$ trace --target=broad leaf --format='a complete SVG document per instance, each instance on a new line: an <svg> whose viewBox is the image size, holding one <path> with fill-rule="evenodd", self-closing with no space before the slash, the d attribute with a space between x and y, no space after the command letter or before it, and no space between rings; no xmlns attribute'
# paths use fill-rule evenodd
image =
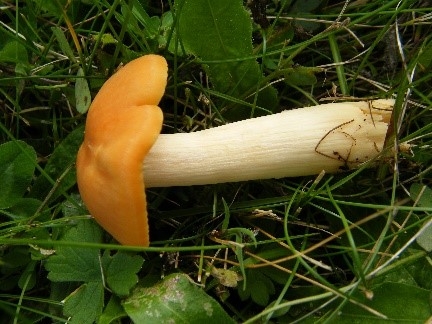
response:
<svg viewBox="0 0 432 324"><path fill-rule="evenodd" d="M126 296L138 280L137 273L141 268L143 261L141 256L129 254L121 251L111 256L108 251L101 257L99 250L95 248L58 245L54 255L49 256L45 266L48 271L48 279L54 282L84 282L81 286L65 299L63 313L71 318L70 323L92 323L97 320L102 313L104 289L106 283L114 294L120 296ZM99 243L102 239L102 232L98 225L91 220L80 220L75 227L68 228L61 241L76 242L88 242ZM107 313L103 322L106 323L111 316L118 317L124 316L124 312L117 314Z"/></svg>
<svg viewBox="0 0 432 324"><path fill-rule="evenodd" d="M421 235L418 236L416 241L425 251L430 252L432 251L432 222L427 222L429 223L425 224L422 232Z"/></svg>
<svg viewBox="0 0 432 324"><path fill-rule="evenodd" d="M65 304L63 312L66 316L70 317L69 324L92 324L99 317L102 312L103 306L103 298L104 288L101 282L91 282L81 285L79 288L66 298L64 302Z"/></svg>
<svg viewBox="0 0 432 324"><path fill-rule="evenodd" d="M21 198L15 202L15 204L8 209L8 213L10 217L16 220L20 219L27 218L34 215L40 207L42 203L42 202L36 199L32 198Z"/></svg>
<svg viewBox="0 0 432 324"><path fill-rule="evenodd" d="M249 15L243 6L242 1L236 0L200 1L188 0L176 0L179 18L179 38L187 51L203 60L215 89L220 92L235 98L247 99L248 102L253 103L255 99L254 95L262 86L262 72L256 60L250 57L254 55L252 44L252 23ZM256 100L257 105L271 111L275 107L277 102L275 89L270 86L261 91ZM250 117L244 111L236 114L238 118Z"/></svg>
<svg viewBox="0 0 432 324"><path fill-rule="evenodd" d="M63 311L66 316L71 317L69 323L83 324L92 323L97 319L102 312L104 290L101 263L99 250L90 248L67 246L58 246L55 254L48 258L45 266L48 271L48 279L54 282L85 282L80 287L67 297L64 301L64 307ZM101 242L102 233L99 227L91 220L82 220L74 227L69 228L61 240L75 242Z"/></svg>
<svg viewBox="0 0 432 324"><path fill-rule="evenodd" d="M416 200L418 205L424 207L432 207L432 190L428 187L415 183L410 188L410 193L413 200ZM417 237L416 241L425 251L430 252L432 251L432 225L430 222L423 225L427 227L425 227L422 232L420 236Z"/></svg>
<svg viewBox="0 0 432 324"><path fill-rule="evenodd" d="M84 77L84 73L82 68L79 68L75 85L75 90L76 108L78 112L83 113L87 112L88 108L90 107L91 101L91 95L89 87L87 81Z"/></svg>
<svg viewBox="0 0 432 324"><path fill-rule="evenodd" d="M173 274L168 276L160 283L152 287L135 289L131 296L124 301L123 305L125 310L134 323L204 323L208 324L215 323L235 323L222 308L219 303L209 296L186 275L182 274Z"/></svg>
<svg viewBox="0 0 432 324"><path fill-rule="evenodd" d="M51 196L51 201L56 199L65 191L76 184L76 174L74 166L78 149L82 142L84 131L83 127L78 127L67 136L55 149L44 169L45 173L39 176L36 180L32 188L31 195L33 197L41 199L45 199L46 195L53 189L53 183L46 177L50 177L52 181L59 180L55 188L55 192Z"/></svg>
<svg viewBox="0 0 432 324"><path fill-rule="evenodd" d="M122 306L119 298L114 295L110 297L110 299L103 312L96 323L101 324L120 323L118 320L123 317L126 317L127 315L124 310Z"/></svg>
<svg viewBox="0 0 432 324"><path fill-rule="evenodd" d="M49 271L48 278L52 281L66 281L89 282L93 281L102 282L102 277L99 250L90 248L81 247L65 246L61 245L56 249L56 253L48 259L45 268ZM101 242L102 233L99 227L91 220L79 221L77 225L69 229L63 238L64 241L81 242Z"/></svg>
<svg viewBox="0 0 432 324"><path fill-rule="evenodd" d="M246 287L243 290L240 286L238 289L238 293L241 299L244 300L251 298L255 303L259 305L264 306L268 305L270 299L270 295L275 294L275 288L273 283L261 270L257 269L246 269L246 277L248 278Z"/></svg>
<svg viewBox="0 0 432 324"><path fill-rule="evenodd" d="M355 293L355 298L361 303L382 314L388 318L387 322L366 310L356 305L349 303L344 307L340 313L340 317L336 318L338 323L351 323L355 322L362 323L393 323L397 322L404 323L424 323L431 315L430 294L429 290L419 288L415 286L397 283L393 283L387 282L373 289L373 295L372 299L367 299L362 292Z"/></svg>
<svg viewBox="0 0 432 324"><path fill-rule="evenodd" d="M0 145L0 208L7 208L13 206L17 201L21 199L28 188L32 179L36 163L36 153L32 147L21 141L12 141Z"/></svg>
<svg viewBox="0 0 432 324"><path fill-rule="evenodd" d="M67 39L62 29L58 27L52 27L51 29L59 44L61 50L71 61L75 63L76 61L72 48L71 48Z"/></svg>
<svg viewBox="0 0 432 324"><path fill-rule="evenodd" d="M0 62L17 63L28 64L28 56L27 51L24 45L23 45L17 41L8 41L0 50Z"/></svg>
<svg viewBox="0 0 432 324"><path fill-rule="evenodd" d="M298 67L287 68L285 75L285 82L292 85L307 86L316 84L317 80L315 74L324 71L320 68L310 67L306 67L296 66Z"/></svg>
<svg viewBox="0 0 432 324"><path fill-rule="evenodd" d="M159 17L157 16L150 17L142 6L139 1L135 0L134 1L134 3L132 11L133 16L141 23L144 28L144 32L148 38L152 39L156 37L159 33L159 29L161 22Z"/></svg>
<svg viewBox="0 0 432 324"><path fill-rule="evenodd" d="M410 193L412 200L417 201L417 205L421 207L432 207L432 190L428 187L425 186L418 183L415 183L411 185L410 189Z"/></svg>
<svg viewBox="0 0 432 324"><path fill-rule="evenodd" d="M103 255L106 281L113 292L120 296L124 296L128 295L130 291L138 282L138 276L135 274L141 269L144 259L138 255L131 255L124 252L121 251L110 257L107 253Z"/></svg>

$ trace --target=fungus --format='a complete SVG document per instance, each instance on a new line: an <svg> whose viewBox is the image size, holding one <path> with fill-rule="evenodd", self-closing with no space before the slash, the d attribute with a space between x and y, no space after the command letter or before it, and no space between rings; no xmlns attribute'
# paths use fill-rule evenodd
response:
<svg viewBox="0 0 432 324"><path fill-rule="evenodd" d="M147 55L132 61L122 68L106 81L92 103L87 116L84 140L78 152L76 164L77 168L77 182L81 196L91 214L101 226L122 244L142 246L148 246L148 237L147 208L142 167L142 162L161 131L163 116L161 109L157 106L165 90L167 79L167 64L164 58L156 55Z"/></svg>
<svg viewBox="0 0 432 324"><path fill-rule="evenodd" d="M77 181L82 198L93 217L104 228L121 244L148 247L149 239L146 204L145 187L185 186L311 175L324 171L332 173L356 167L377 157L383 148L393 106L393 100L380 100L333 103L285 111L280 113L236 122L213 128L191 133L159 134L162 124L162 113L158 105L165 89L167 77L167 64L164 58L156 55L147 55L128 63L107 81L96 96L89 110L84 141L77 156Z"/></svg>
<svg viewBox="0 0 432 324"><path fill-rule="evenodd" d="M144 160L143 169L146 187L186 186L276 178L303 176L318 174L322 171L333 173L354 168L378 156L383 148L394 100L373 100L367 101L332 103L284 111L280 113L245 120L191 133L161 134Z"/></svg>

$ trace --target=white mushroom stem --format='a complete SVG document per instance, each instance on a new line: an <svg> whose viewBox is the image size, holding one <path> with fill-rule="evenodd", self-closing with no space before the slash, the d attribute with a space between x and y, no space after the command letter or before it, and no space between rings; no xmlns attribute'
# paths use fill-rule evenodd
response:
<svg viewBox="0 0 432 324"><path fill-rule="evenodd" d="M333 103L286 111L277 114L245 120L193 133L161 134L145 159L143 167L145 187L187 186L262 179L302 176L317 174L323 171L333 173L357 167L374 158L382 151L394 103L393 99L368 101Z"/></svg>

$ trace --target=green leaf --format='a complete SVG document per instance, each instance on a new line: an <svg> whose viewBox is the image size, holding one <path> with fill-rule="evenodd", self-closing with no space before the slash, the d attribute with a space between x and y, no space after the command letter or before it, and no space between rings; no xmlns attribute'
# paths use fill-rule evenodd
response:
<svg viewBox="0 0 432 324"><path fill-rule="evenodd" d="M7 214L11 219L18 220L25 219L34 215L39 208L42 203L42 202L36 199L30 198L22 198L15 201L14 205L7 209L7 213L4 214Z"/></svg>
<svg viewBox="0 0 432 324"><path fill-rule="evenodd" d="M8 41L3 47L0 51L0 62L17 63L28 64L28 56L27 51L24 45L23 45L17 41Z"/></svg>
<svg viewBox="0 0 432 324"><path fill-rule="evenodd" d="M288 280L289 280L290 274L280 269L273 267L268 267L265 272L265 275L274 282L279 284L281 285L285 285ZM288 264L288 262L284 263L287 264Z"/></svg>
<svg viewBox="0 0 432 324"><path fill-rule="evenodd" d="M91 282L82 285L64 300L64 307L63 311L65 315L70 317L69 324L92 324L99 317L102 312L103 306L104 288L101 282Z"/></svg>
<svg viewBox="0 0 432 324"><path fill-rule="evenodd" d="M423 232L417 237L416 241L425 251L430 252L432 251L432 222L428 222L428 223L424 225Z"/></svg>
<svg viewBox="0 0 432 324"><path fill-rule="evenodd" d="M424 323L431 315L430 292L429 290L419 288L415 286L397 283L393 283L387 282L373 289L373 298L369 300L365 297L364 293L360 292L356 293L354 297L360 302L373 309L387 316L388 320L381 319L362 308L349 302L342 310L341 315L337 319L338 323L386 323L394 322L405 323Z"/></svg>
<svg viewBox="0 0 432 324"><path fill-rule="evenodd" d="M256 60L248 58L254 55L252 44L252 24L249 14L243 6L241 0L196 1L192 0L176 0L179 18L178 32L180 40L187 52L192 54L205 61L219 61L212 63L206 62L207 71L216 90L231 97L246 99L249 95L248 102L254 102L254 93L262 86L262 72ZM270 86L259 92L256 104L271 111L277 104L276 90ZM236 114L241 118L250 117L244 113Z"/></svg>
<svg viewBox="0 0 432 324"><path fill-rule="evenodd" d="M258 269L246 269L246 275L248 279L245 289L238 288L238 293L241 299L244 300L250 298L257 304L263 306L267 306L271 295L275 293L275 288L273 282Z"/></svg>
<svg viewBox="0 0 432 324"><path fill-rule="evenodd" d="M130 290L135 286L138 281L138 276L135 274L141 269L144 259L138 255L131 255L125 252L119 251L112 257L107 253L104 254L103 259L104 264L106 281L108 285L114 293L120 296L125 296L129 294Z"/></svg>
<svg viewBox="0 0 432 324"><path fill-rule="evenodd" d="M2 280L2 284L0 286L0 291L6 291L15 288L22 283L21 275L28 269L28 265L32 262L30 256L28 247L24 246L13 246L5 251L1 256L0 261L0 275L2 279L7 278L6 280Z"/></svg>
<svg viewBox="0 0 432 324"><path fill-rule="evenodd" d="M282 316L286 315L286 313L288 313L291 308L291 306L287 306L279 309L273 312L271 318L281 317ZM276 303L276 301L272 301L266 308L267 309L271 309ZM288 300L283 299L277 304L282 304L288 301Z"/></svg>
<svg viewBox="0 0 432 324"><path fill-rule="evenodd" d="M432 292L432 265L430 261L430 258L426 257L426 258L422 257L415 262L409 265L407 268L408 275L415 280L415 284L421 288L428 289ZM409 254L411 255L419 253L417 250L410 249ZM401 282L404 283L406 282Z"/></svg>
<svg viewBox="0 0 432 324"><path fill-rule="evenodd" d="M78 127L67 136L55 149L47 163L44 169L45 173L39 176L32 187L31 196L42 200L45 199L47 194L53 189L53 185L47 177L49 177L54 180L62 179L56 185L54 192L51 192L52 196L50 201L54 200L61 195L65 191L76 184L76 173L73 167L75 162L78 149L82 142L83 141L84 127Z"/></svg>
<svg viewBox="0 0 432 324"><path fill-rule="evenodd" d="M97 324L101 324L120 323L118 320L123 317L126 317L127 315L122 307L120 299L114 295L112 295L102 314L99 318L97 322Z"/></svg>
<svg viewBox="0 0 432 324"><path fill-rule="evenodd" d="M102 274L102 269L99 250L90 248L59 245L54 255L50 256L46 262L45 267L49 272L47 278L54 282L86 282L69 295L64 301L63 313L70 318L69 323L83 324L92 323L99 317L102 312L104 301L103 303L104 290ZM102 230L91 220L79 220L77 225L68 229L62 238L63 241L78 242L101 242L102 238Z"/></svg>
<svg viewBox="0 0 432 324"><path fill-rule="evenodd" d="M418 60L418 62L423 71L425 71L425 72L429 71L431 66L432 66L432 42L430 42L424 47L423 47L420 53Z"/></svg>
<svg viewBox="0 0 432 324"><path fill-rule="evenodd" d="M84 215L87 211L83 201L82 200L80 195L76 193L77 194L71 194L68 198L68 200L63 202L62 205L62 212L65 218L66 217L80 215Z"/></svg>
<svg viewBox="0 0 432 324"><path fill-rule="evenodd" d="M168 276L160 283L152 287L135 289L131 296L124 301L123 305L126 312L130 316L134 323L204 323L208 324L215 323L235 323L222 308L219 303L209 296L190 279L187 275L181 274L173 274Z"/></svg>
<svg viewBox="0 0 432 324"><path fill-rule="evenodd" d="M428 187L421 184L415 183L410 186L410 192L411 198L415 201L417 201L417 205L421 207L432 207L432 190ZM430 252L432 251L432 225L430 222L423 225L426 226L420 236L417 237L416 241L425 251Z"/></svg>
<svg viewBox="0 0 432 324"><path fill-rule="evenodd" d="M223 233L224 238L227 237L235 236L236 238L236 242L240 243L244 242L244 238L248 238L245 241L250 241L254 243L256 248L257 244L256 238L254 232L246 228L243 228L239 227L237 228L232 228L228 229L225 231Z"/></svg>
<svg viewBox="0 0 432 324"><path fill-rule="evenodd" d="M167 11L162 15L162 19L160 29L160 34L158 39L158 43L160 48L166 48L168 44L168 49L171 53L175 54L177 49L177 54L181 56L180 47L176 48L176 32L174 28L173 30L174 19L172 11ZM169 45L168 43L169 40Z"/></svg>
<svg viewBox="0 0 432 324"><path fill-rule="evenodd" d="M76 60L73 51L68 42L61 28L57 27L52 27L51 29L59 44L61 50L72 62L76 62Z"/></svg>
<svg viewBox="0 0 432 324"><path fill-rule="evenodd" d="M226 231L228 229L230 218L230 212L229 207L224 198L222 198L222 201L224 209L224 215L225 215L221 228L222 231Z"/></svg>
<svg viewBox="0 0 432 324"><path fill-rule="evenodd" d="M315 74L324 71L320 68L310 67L306 67L298 66L300 67L288 68L285 74L285 82L292 85L304 86L308 86L316 84L317 80Z"/></svg>
<svg viewBox="0 0 432 324"><path fill-rule="evenodd" d="M49 271L47 278L54 282L85 282L80 287L65 299L63 313L70 318L70 323L92 323L101 317L104 301L104 283L108 285L114 294L122 296L129 294L130 289L139 281L136 274L141 268L143 261L142 256L134 255L122 251L110 256L108 251L101 257L98 248L66 246L60 245L53 255L49 257L45 264L45 268ZM99 243L102 239L102 232L98 225L91 220L79 220L76 226L68 229L61 239L62 241L77 242L88 242ZM126 314L118 307L111 305L112 309L108 310L102 318L100 323L109 323L116 318L122 317Z"/></svg>
<svg viewBox="0 0 432 324"><path fill-rule="evenodd" d="M251 230L244 228L232 228L223 232L223 236L225 237L229 237L234 235L238 244L235 248L235 253L239 263L239 267L243 277L243 285L245 288L247 283L243 255L243 249L241 245L241 243L242 245L244 240L244 236L249 238L249 240L254 242L256 247L257 242L254 234Z"/></svg>
<svg viewBox="0 0 432 324"><path fill-rule="evenodd" d="M21 199L28 188L32 179L36 163L36 152L32 147L21 141L12 141L0 145L0 208L7 208L13 206L17 201Z"/></svg>
<svg viewBox="0 0 432 324"><path fill-rule="evenodd" d="M424 185L417 183L415 183L411 185L410 190L410 194L411 198L413 201L417 201L417 205L421 207L432 207L432 190L428 187Z"/></svg>
<svg viewBox="0 0 432 324"><path fill-rule="evenodd" d="M68 0L32 0L37 6L39 8L44 11L48 14L52 16L59 17L61 17L62 13L62 8L68 7L67 6Z"/></svg>
<svg viewBox="0 0 432 324"><path fill-rule="evenodd" d="M298 13L307 14L309 14L318 8L322 1L318 0L310 0L306 1L302 0L297 0L292 6L291 10L290 8L290 12L294 15L298 15ZM306 31L311 32L315 31L316 29L320 27L320 24L316 22L312 21L303 20L299 20L294 22L295 24Z"/></svg>
<svg viewBox="0 0 432 324"><path fill-rule="evenodd" d="M48 279L55 282L62 281L89 282L94 281L102 282L102 277L99 250L90 248L66 246L58 246L55 254L48 258L45 266L48 271ZM100 228L91 220L80 220L77 225L68 230L62 239L63 241L82 242L92 242L99 243L102 239L102 233Z"/></svg>
<svg viewBox="0 0 432 324"><path fill-rule="evenodd" d="M87 81L84 77L84 72L82 68L79 68L77 73L77 77L75 85L75 90L76 108L78 112L83 114L83 113L87 112L88 108L90 107L91 101L91 95L89 87Z"/></svg>
<svg viewBox="0 0 432 324"><path fill-rule="evenodd" d="M113 35L109 33L106 33L101 36L101 47L104 48L106 46L112 45L116 45L118 42L114 37ZM96 40L96 37L95 38Z"/></svg>
<svg viewBox="0 0 432 324"><path fill-rule="evenodd" d="M180 10L179 27L181 38L186 48L196 55L203 57L206 60L212 60L240 58L244 55L250 55L252 52L252 26L249 15L242 5L242 1L236 0L202 1L184 0L176 1Z"/></svg>
<svg viewBox="0 0 432 324"><path fill-rule="evenodd" d="M160 18L156 16L150 17L142 6L139 1L135 0L134 1L132 12L133 16L144 26L144 31L147 37L151 39L154 39L159 33L159 28L161 24L161 22ZM126 8L126 6L123 7Z"/></svg>
<svg viewBox="0 0 432 324"><path fill-rule="evenodd" d="M226 287L233 287L231 288L237 287L239 281L243 280L243 279L236 271L229 269L217 268L213 266L212 266L210 272L211 270L211 275L217 279L219 283L220 284Z"/></svg>
<svg viewBox="0 0 432 324"><path fill-rule="evenodd" d="M22 289L27 291L33 289L36 283L37 273L35 270L37 263L37 262L32 260L28 263L26 268L21 272L21 275L18 281L18 286Z"/></svg>

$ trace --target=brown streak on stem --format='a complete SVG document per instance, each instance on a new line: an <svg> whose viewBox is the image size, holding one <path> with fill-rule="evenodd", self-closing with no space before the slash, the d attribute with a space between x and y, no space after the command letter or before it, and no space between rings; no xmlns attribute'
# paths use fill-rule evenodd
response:
<svg viewBox="0 0 432 324"><path fill-rule="evenodd" d="M346 158L342 157L340 153L336 151L332 151L335 156L332 156L318 150L318 148L326 137L328 136L334 131L339 128L343 127L343 126L353 122L355 120L353 119L351 120L343 123L329 130L320 140L314 148L315 152L323 156L336 160L343 161L344 165L340 167L344 170L349 169L348 164L349 163L354 163L357 161L350 161L349 158L352 148L354 144L351 144L351 147ZM347 133L343 131L340 133L344 134L349 137L354 141L355 144L356 140L352 135Z"/></svg>

